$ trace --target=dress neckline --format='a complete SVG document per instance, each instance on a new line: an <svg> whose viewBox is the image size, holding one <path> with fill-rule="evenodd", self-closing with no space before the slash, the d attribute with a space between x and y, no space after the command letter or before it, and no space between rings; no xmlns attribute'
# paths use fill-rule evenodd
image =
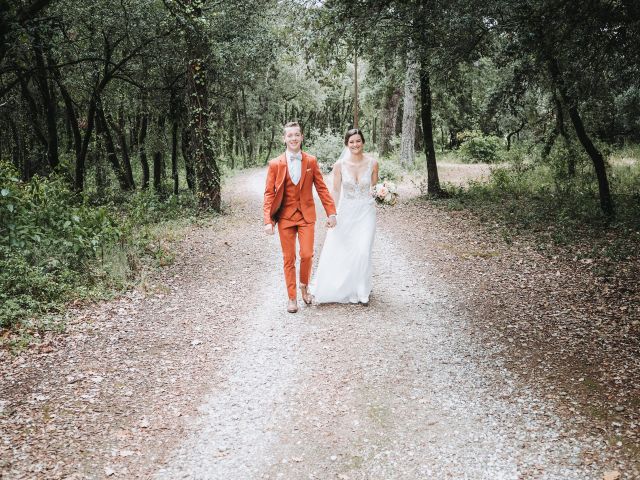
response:
<svg viewBox="0 0 640 480"><path fill-rule="evenodd" d="M348 167L346 165L345 159L341 161L345 164L345 168L349 174L349 175L354 181L355 185L360 185L360 181L362 178L358 179L350 172ZM361 176L361 177L365 177L365 176L369 171L371 166L372 160L370 157L367 162L367 167Z"/></svg>

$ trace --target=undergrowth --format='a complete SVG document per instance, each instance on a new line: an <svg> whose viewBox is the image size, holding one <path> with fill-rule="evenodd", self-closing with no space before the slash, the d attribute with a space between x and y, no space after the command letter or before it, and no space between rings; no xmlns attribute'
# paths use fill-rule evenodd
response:
<svg viewBox="0 0 640 480"><path fill-rule="evenodd" d="M640 160L620 162L612 161L608 169L609 177L616 213L614 220L605 217L600 208L597 183L591 165L583 157L577 162L575 175L569 175L566 171L566 152L559 149L545 161L532 161L517 151L507 158L509 163L493 168L489 180L485 182L471 182L463 187L447 185L447 190L451 195L445 200L434 200L447 208L456 210L467 209L475 213L483 224L496 231L508 242L521 235L530 236L541 250L562 246L570 248L580 246L574 253L579 257L600 257L615 261L637 256L640 252Z"/></svg>
<svg viewBox="0 0 640 480"><path fill-rule="evenodd" d="M107 297L126 288L137 278L145 265L161 265L169 263L172 258L162 239L169 232L193 220L195 200L191 192L181 192L180 196L170 195L161 198L151 190L129 193L108 190L99 198L94 194L79 195L71 191L65 179L54 175L48 178L35 177L27 183L22 183L11 165L1 164L0 170L0 328L7 332L21 332L23 340L36 332L60 327L59 315L69 301Z"/></svg>

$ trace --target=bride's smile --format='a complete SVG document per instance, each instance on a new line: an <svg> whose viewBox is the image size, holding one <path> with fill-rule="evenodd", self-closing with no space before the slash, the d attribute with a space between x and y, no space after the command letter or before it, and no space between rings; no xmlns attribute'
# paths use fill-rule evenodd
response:
<svg viewBox="0 0 640 480"><path fill-rule="evenodd" d="M351 152L352 156L359 157L363 154L363 144L361 136L357 134L353 135L349 138L348 145L349 151Z"/></svg>

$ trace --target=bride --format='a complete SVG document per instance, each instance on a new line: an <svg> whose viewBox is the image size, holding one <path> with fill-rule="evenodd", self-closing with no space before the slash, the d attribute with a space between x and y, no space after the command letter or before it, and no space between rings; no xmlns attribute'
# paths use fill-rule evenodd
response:
<svg viewBox="0 0 640 480"><path fill-rule="evenodd" d="M375 232L376 212L374 199L371 192L378 179L378 163L373 157L364 154L364 136L358 128L346 131L344 142L345 148L333 168L333 195L338 208L338 222L335 228L328 230L315 277L311 287L316 303L359 303L368 304L372 285L372 261L371 254Z"/></svg>

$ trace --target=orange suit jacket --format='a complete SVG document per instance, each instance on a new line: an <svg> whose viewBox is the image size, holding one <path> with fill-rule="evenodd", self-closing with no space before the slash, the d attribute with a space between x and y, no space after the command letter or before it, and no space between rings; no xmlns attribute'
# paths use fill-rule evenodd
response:
<svg viewBox="0 0 640 480"><path fill-rule="evenodd" d="M300 200L301 212L306 222L311 223L316 221L316 214L312 188L314 184L327 216L337 213L335 203L323 179L316 157L302 151L301 170L301 177L296 187L300 189ZM288 169L285 153L269 161L264 197L263 212L264 224L276 224L278 220L278 212L282 205L284 185Z"/></svg>

